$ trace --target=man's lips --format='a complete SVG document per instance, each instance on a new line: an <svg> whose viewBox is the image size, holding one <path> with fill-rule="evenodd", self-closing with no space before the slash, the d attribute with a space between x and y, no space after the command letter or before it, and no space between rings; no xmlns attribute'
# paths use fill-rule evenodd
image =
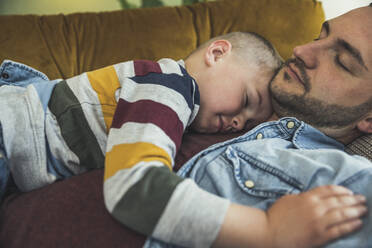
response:
<svg viewBox="0 0 372 248"><path fill-rule="evenodd" d="M290 76L290 77L299 82L303 85L305 86L304 82L303 81L299 75L296 71L292 66L293 66L293 64L289 64L287 67L287 71Z"/></svg>

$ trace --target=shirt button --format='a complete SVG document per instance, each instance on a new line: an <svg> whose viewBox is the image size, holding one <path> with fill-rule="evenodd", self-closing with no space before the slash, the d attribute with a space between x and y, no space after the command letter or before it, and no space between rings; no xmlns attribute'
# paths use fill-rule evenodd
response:
<svg viewBox="0 0 372 248"><path fill-rule="evenodd" d="M256 139L262 139L263 138L263 134L262 133L258 133L256 137Z"/></svg>
<svg viewBox="0 0 372 248"><path fill-rule="evenodd" d="M1 77L5 79L8 79L9 78L9 74L4 72L4 73L1 74Z"/></svg>
<svg viewBox="0 0 372 248"><path fill-rule="evenodd" d="M292 121L289 121L287 124L287 128L292 129L295 125L296 124Z"/></svg>
<svg viewBox="0 0 372 248"><path fill-rule="evenodd" d="M253 188L254 186L254 182L250 180L248 180L245 182L245 186L248 188Z"/></svg>

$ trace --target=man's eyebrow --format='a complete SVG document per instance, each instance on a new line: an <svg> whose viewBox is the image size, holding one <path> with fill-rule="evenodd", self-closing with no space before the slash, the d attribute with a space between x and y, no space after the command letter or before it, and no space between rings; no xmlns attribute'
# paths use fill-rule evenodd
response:
<svg viewBox="0 0 372 248"><path fill-rule="evenodd" d="M342 39L337 39L337 44L344 49L350 53L352 57L354 57L362 67L364 67L368 72L368 69L365 64L361 55L361 54L358 49L354 47L349 43L346 41Z"/></svg>
<svg viewBox="0 0 372 248"><path fill-rule="evenodd" d="M321 27L322 31L324 29L328 35L330 31L329 23L330 22L326 21L322 24L322 29Z"/></svg>
<svg viewBox="0 0 372 248"><path fill-rule="evenodd" d="M363 60L362 56L357 48L353 47L350 43L343 39L337 39L337 45L341 47L350 53L358 62L362 67L368 71L368 69ZM322 26L322 30L324 28L328 36L331 32L331 28L328 21L325 21Z"/></svg>

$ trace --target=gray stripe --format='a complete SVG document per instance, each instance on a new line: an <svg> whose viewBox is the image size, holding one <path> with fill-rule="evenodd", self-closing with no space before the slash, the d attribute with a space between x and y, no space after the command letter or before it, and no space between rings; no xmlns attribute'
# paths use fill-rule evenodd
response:
<svg viewBox="0 0 372 248"><path fill-rule="evenodd" d="M57 84L53 92L48 106L50 110L55 116L60 127L61 133L69 148L79 157L80 165L89 169L102 168L104 165L104 156L101 150L98 142L88 123L83 111L80 103L65 81L63 81Z"/></svg>
<svg viewBox="0 0 372 248"><path fill-rule="evenodd" d="M176 187L183 179L178 176L165 167L150 168L142 179L131 188L122 198L115 207L112 214L117 219L124 224L137 231L149 235L151 235L169 200Z"/></svg>

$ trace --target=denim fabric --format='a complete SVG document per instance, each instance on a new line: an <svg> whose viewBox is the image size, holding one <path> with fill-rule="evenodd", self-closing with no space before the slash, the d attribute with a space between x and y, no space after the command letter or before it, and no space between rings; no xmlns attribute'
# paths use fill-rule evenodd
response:
<svg viewBox="0 0 372 248"><path fill-rule="evenodd" d="M183 177L192 178L203 189L237 203L251 206L266 210L280 197L286 194L294 194L306 191L318 186L328 184L335 184L345 186L357 194L364 194L368 199L367 206L372 209L372 163L368 160L359 156L351 156L343 152L343 145L332 139L310 126L293 118L284 118L278 121L264 123L242 136L213 146L201 152L190 160L179 170L178 174ZM363 219L364 225L362 229L352 234L331 243L326 246L330 248L363 247L372 247L372 216L371 212ZM145 243L145 247L177 247L150 239Z"/></svg>
<svg viewBox="0 0 372 248"><path fill-rule="evenodd" d="M34 83L39 80L49 81L48 77L44 74L26 65L9 60L4 60L0 67L0 86L5 85L10 85L24 87L28 86L30 84Z"/></svg>

